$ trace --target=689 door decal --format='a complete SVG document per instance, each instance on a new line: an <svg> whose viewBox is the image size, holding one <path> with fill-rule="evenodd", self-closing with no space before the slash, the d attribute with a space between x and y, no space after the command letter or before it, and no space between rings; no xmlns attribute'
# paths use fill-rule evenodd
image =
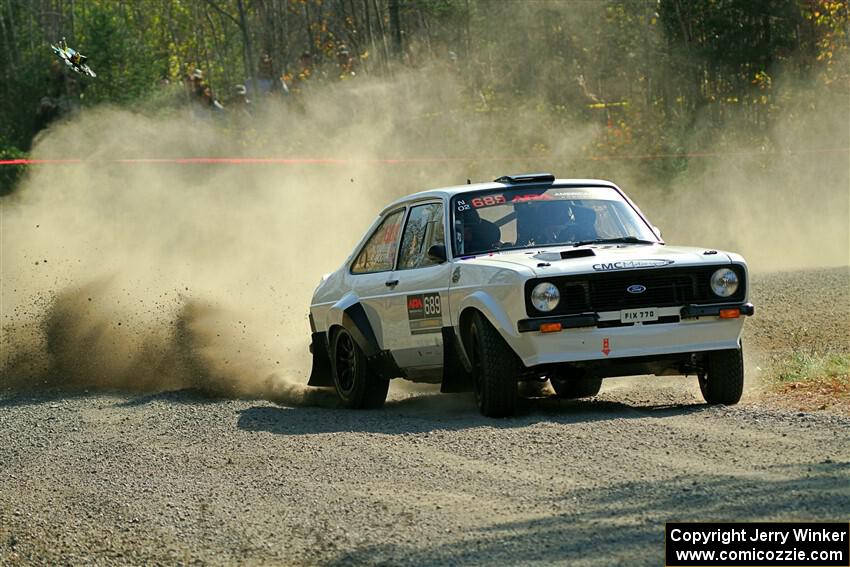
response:
<svg viewBox="0 0 850 567"><path fill-rule="evenodd" d="M411 334L415 334L436 333L441 332L442 321L441 300L439 293L426 293L407 296L407 310Z"/></svg>

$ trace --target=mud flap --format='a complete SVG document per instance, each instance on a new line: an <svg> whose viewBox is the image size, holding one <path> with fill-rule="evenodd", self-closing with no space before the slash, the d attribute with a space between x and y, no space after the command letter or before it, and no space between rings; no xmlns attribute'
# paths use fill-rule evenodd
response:
<svg viewBox="0 0 850 567"><path fill-rule="evenodd" d="M354 340L363 351L373 370L383 377L388 379L403 375L402 371L398 368L389 352L381 352L375 334L370 324L365 311L360 303L356 303L343 311L342 325L352 336ZM313 356L311 373L308 386L333 387L334 383L330 360L330 348L328 335L324 332L313 332L310 350Z"/></svg>
<svg viewBox="0 0 850 567"><path fill-rule="evenodd" d="M308 386L323 387L333 387L334 385L329 356L329 347L326 333L322 332L313 332L310 350L312 354L312 367L310 376L308 382Z"/></svg>
<svg viewBox="0 0 850 567"><path fill-rule="evenodd" d="M443 376L440 392L445 393L451 393L468 392L473 390L471 370L471 364L459 343L459 338L451 327L442 327L444 360L443 365Z"/></svg>

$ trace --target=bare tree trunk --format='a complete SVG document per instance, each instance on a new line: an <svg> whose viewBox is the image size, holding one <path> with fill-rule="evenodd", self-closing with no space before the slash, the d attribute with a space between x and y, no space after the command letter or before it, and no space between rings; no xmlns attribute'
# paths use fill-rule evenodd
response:
<svg viewBox="0 0 850 567"><path fill-rule="evenodd" d="M17 50L10 32L12 25L11 19L7 25L7 19L3 14L0 8L0 32L2 32L4 49L7 56L3 62L3 66L6 72L5 76L7 79L15 73L15 60L17 56Z"/></svg>
<svg viewBox="0 0 850 567"><path fill-rule="evenodd" d="M20 55L15 34L16 29L14 13L12 7L12 0L7 0L7 6L9 29L9 35L11 43L14 48L14 53L17 59L20 60Z"/></svg>
<svg viewBox="0 0 850 567"><path fill-rule="evenodd" d="M249 31L247 26L245 10L243 0L237 0L237 5L239 16L240 27L243 37L245 64L247 67L247 75L251 78L252 92L257 94L258 90L255 69L253 58L253 48Z"/></svg>
<svg viewBox="0 0 850 567"><path fill-rule="evenodd" d="M304 2L303 6L304 8L304 22L305 28L307 35L307 42L308 46L307 50L310 54L314 54L314 41L311 26L311 21L309 9L308 2Z"/></svg>
<svg viewBox="0 0 850 567"><path fill-rule="evenodd" d="M225 60L225 54L219 41L218 35L219 35L214 22L210 14L209 10L204 10L204 16L210 28L210 34L212 38L213 47L216 55L216 59L220 61ZM225 72L226 76L224 81L229 82L229 77L226 70Z"/></svg>
<svg viewBox="0 0 850 567"><path fill-rule="evenodd" d="M268 53L272 58L272 72L275 77L279 76L279 61L281 57L278 47L280 44L279 21L278 14L278 6L277 2L273 0L270 9L264 1L264 22L271 22L271 30L270 35L266 30L262 52Z"/></svg>
<svg viewBox="0 0 850 567"><path fill-rule="evenodd" d="M367 58L367 62L371 59L377 60L377 50L374 38L369 5L369 0L363 0L367 33L368 40L370 47L370 58Z"/></svg>
<svg viewBox="0 0 850 567"><path fill-rule="evenodd" d="M393 54L396 58L400 58L402 54L402 35L400 17L400 11L399 0L389 0L388 9L389 13L391 37L392 37L392 47Z"/></svg>
<svg viewBox="0 0 850 567"><path fill-rule="evenodd" d="M178 50L179 43L174 26L173 7L168 0L163 0L163 13L167 15L168 29L168 33L172 42L175 47L175 50ZM181 75L180 80L184 81L184 76L188 71L186 64L185 58L181 56L178 64Z"/></svg>
<svg viewBox="0 0 850 567"><path fill-rule="evenodd" d="M212 68L209 50L205 39L198 26L192 26L193 37L196 48L196 64L200 67L205 68L206 76L206 82L215 93L216 87L213 82L211 70ZM195 21L201 20L200 6L196 5L193 17Z"/></svg>
<svg viewBox="0 0 850 567"><path fill-rule="evenodd" d="M27 10L28 14L27 23L28 23L27 34L30 44L29 56L31 62L33 55L35 51L35 43L33 24L33 10L31 4L27 4Z"/></svg>
<svg viewBox="0 0 850 567"><path fill-rule="evenodd" d="M339 0L341 10L345 15L343 25L346 31L346 35L351 56L356 58L359 54L361 49L361 39L359 35L359 30L357 13L352 0ZM350 10L350 21L348 16Z"/></svg>
<svg viewBox="0 0 850 567"><path fill-rule="evenodd" d="M432 36L430 27L427 22L427 20L421 7L421 5L418 5L416 10L420 25L425 34L425 42L429 57L433 58L435 54L433 49L432 40Z"/></svg>
<svg viewBox="0 0 850 567"><path fill-rule="evenodd" d="M471 18L471 14L469 0L465 0L465 17L464 21L465 25L465 45L466 51L465 58L467 62L467 69L471 62L471 54L472 52L470 24Z"/></svg>
<svg viewBox="0 0 850 567"><path fill-rule="evenodd" d="M383 48L383 52L385 64L388 68L390 56L389 53L389 48L383 23L383 16L381 11L378 6L377 0L372 0L375 13L378 24L379 32L381 36L381 43Z"/></svg>
<svg viewBox="0 0 850 567"><path fill-rule="evenodd" d="M291 58L289 43L289 15L288 17L289 10L289 6L288 2L284 2L283 6L282 23L283 48L284 64L283 70L285 74L289 69L289 62Z"/></svg>

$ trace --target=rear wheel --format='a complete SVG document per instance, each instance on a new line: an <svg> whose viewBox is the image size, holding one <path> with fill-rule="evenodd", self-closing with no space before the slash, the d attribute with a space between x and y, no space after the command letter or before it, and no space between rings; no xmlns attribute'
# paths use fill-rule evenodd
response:
<svg viewBox="0 0 850 567"><path fill-rule="evenodd" d="M598 394L601 388L602 378L587 377L575 378L565 378L557 376L550 376L550 382L558 397L565 399L574 399L592 397Z"/></svg>
<svg viewBox="0 0 850 567"><path fill-rule="evenodd" d="M332 374L335 388L345 407L355 409L369 409L380 408L385 402L389 386L389 381L374 374L370 369L367 358L350 333L344 329L339 329L334 336L332 349Z"/></svg>
<svg viewBox="0 0 850 567"><path fill-rule="evenodd" d="M517 357L498 332L481 313L474 313L468 333L468 349L473 367L473 379L475 396L480 412L487 417L505 417L514 414L517 402L517 378L521 368L521 363Z"/></svg>
<svg viewBox="0 0 850 567"><path fill-rule="evenodd" d="M742 348L707 352L705 363L705 369L699 376L699 383L701 392L706 402L710 404L721 404L732 405L738 403L742 396L744 381L744 372Z"/></svg>

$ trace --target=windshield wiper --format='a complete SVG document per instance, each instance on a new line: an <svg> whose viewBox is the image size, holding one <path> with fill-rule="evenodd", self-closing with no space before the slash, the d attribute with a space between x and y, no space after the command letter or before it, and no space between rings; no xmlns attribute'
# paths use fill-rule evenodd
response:
<svg viewBox="0 0 850 567"><path fill-rule="evenodd" d="M625 243L632 244L655 244L658 242L641 239L634 236L602 239L585 240L574 243L572 247L576 247L591 244Z"/></svg>

